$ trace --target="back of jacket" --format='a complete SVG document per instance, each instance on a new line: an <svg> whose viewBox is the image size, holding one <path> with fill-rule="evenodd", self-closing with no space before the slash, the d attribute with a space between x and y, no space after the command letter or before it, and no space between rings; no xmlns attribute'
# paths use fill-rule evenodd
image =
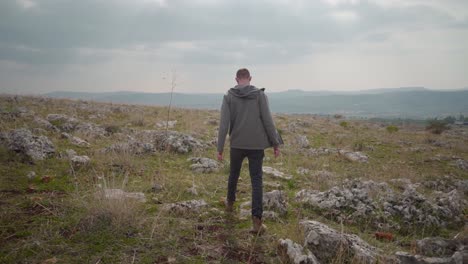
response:
<svg viewBox="0 0 468 264"><path fill-rule="evenodd" d="M269 108L267 96L264 94L263 89L259 89L252 85L242 86L238 86L230 89L223 99L221 110L221 114L220 125L218 135L218 153L223 151L226 135L229 130L230 140L230 146L233 148L248 149L264 149L273 146L279 145L276 129Z"/></svg>

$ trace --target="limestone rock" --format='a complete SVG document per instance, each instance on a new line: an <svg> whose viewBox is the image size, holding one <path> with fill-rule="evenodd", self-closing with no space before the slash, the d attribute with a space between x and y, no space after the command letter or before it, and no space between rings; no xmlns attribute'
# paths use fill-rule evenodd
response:
<svg viewBox="0 0 468 264"><path fill-rule="evenodd" d="M89 164L90 163L90 159L89 157L85 155L81 156L75 155L77 156L74 156L70 159L73 165L77 167L81 167Z"/></svg>
<svg viewBox="0 0 468 264"><path fill-rule="evenodd" d="M288 180L292 179L292 176L279 171L271 167L265 166L263 166L263 173L265 173L267 175L277 178Z"/></svg>
<svg viewBox="0 0 468 264"><path fill-rule="evenodd" d="M136 136L143 142L152 143L159 150L165 150L172 151L178 153L187 153L195 149L201 149L206 146L200 141L189 135L185 134L175 131L166 131L145 130L140 132Z"/></svg>
<svg viewBox="0 0 468 264"><path fill-rule="evenodd" d="M296 171L298 174L302 175L306 175L310 173L310 170L306 168L300 167L298 167Z"/></svg>
<svg viewBox="0 0 468 264"><path fill-rule="evenodd" d="M305 249L300 245L296 243L289 239L280 239L279 242L278 248L280 252L280 256L282 256L284 261L289 263L300 264L318 264L319 262L315 256L307 249Z"/></svg>
<svg viewBox="0 0 468 264"><path fill-rule="evenodd" d="M307 136L303 135L298 135L295 137L295 141L294 141L296 145L297 145L301 148L308 148L309 146L309 142L307 138Z"/></svg>
<svg viewBox="0 0 468 264"><path fill-rule="evenodd" d="M29 171L27 174L27 178L30 179L34 179L36 177L36 173L33 171Z"/></svg>
<svg viewBox="0 0 468 264"><path fill-rule="evenodd" d="M354 162L367 163L368 161L368 156L367 156L361 152L355 152L343 150L341 150L340 149L339 154L343 156L348 160Z"/></svg>
<svg viewBox="0 0 468 264"><path fill-rule="evenodd" d="M263 194L263 205L266 210L271 210L276 211L282 215L286 214L287 212L287 203L285 199L285 195L286 196L283 192L278 190L273 190L275 191L268 192Z"/></svg>
<svg viewBox="0 0 468 264"><path fill-rule="evenodd" d="M126 192L121 189L104 189L104 197L108 199L115 199L119 200L126 199L132 199L136 200L140 202L146 202L146 199L144 193L140 192Z"/></svg>
<svg viewBox="0 0 468 264"><path fill-rule="evenodd" d="M90 145L91 144L86 141L78 137L74 136L73 135L70 139L70 142L74 145L81 147L89 147Z"/></svg>
<svg viewBox="0 0 468 264"><path fill-rule="evenodd" d="M68 115L60 114L48 114L46 118L49 122L53 124L59 128L64 131L69 132L73 131L78 124L79 124L79 120L77 118L71 117L66 116Z"/></svg>
<svg viewBox="0 0 468 264"><path fill-rule="evenodd" d="M53 125L48 121L40 117L35 117L33 122L37 125L41 127L43 127L47 129L55 131L59 131L59 129Z"/></svg>
<svg viewBox="0 0 468 264"><path fill-rule="evenodd" d="M322 223L315 221L307 220L299 223L304 226L305 232L305 245L310 251L314 253L319 261L323 263L331 263L338 253L341 252L346 255L346 259L353 259L358 261L358 263L377 263L377 261L380 256L380 252L374 247L370 245L357 236L350 234L342 233L335 230Z"/></svg>
<svg viewBox="0 0 468 264"><path fill-rule="evenodd" d="M24 129L16 129L6 133L0 133L0 144L5 145L8 149L25 155L33 160L42 160L49 157L55 153L55 148L53 144L47 137L43 136L37 136L32 134L30 130Z"/></svg>
<svg viewBox="0 0 468 264"><path fill-rule="evenodd" d="M459 159L457 160L456 160L454 164L459 168L462 170L467 171L468 171L468 162L467 160Z"/></svg>
<svg viewBox="0 0 468 264"><path fill-rule="evenodd" d="M173 120L171 121L164 121L156 123L156 126L159 128L166 128L166 127L170 129L174 128L177 123L177 120Z"/></svg>
<svg viewBox="0 0 468 264"><path fill-rule="evenodd" d="M338 153L339 149L333 148L327 148L321 147L319 148L315 148L307 149L307 151L305 153L306 155L311 156L317 156L328 155Z"/></svg>
<svg viewBox="0 0 468 264"><path fill-rule="evenodd" d="M192 157L187 160L193 163L190 167L194 172L201 173L207 173L216 172L219 170L219 166L218 162L212 159L201 157Z"/></svg>
<svg viewBox="0 0 468 264"><path fill-rule="evenodd" d="M93 123L80 123L76 125L74 129L75 131L88 137L98 138L106 136L107 134L106 130L102 127Z"/></svg>
<svg viewBox="0 0 468 264"><path fill-rule="evenodd" d="M204 201L206 200L188 200L190 201L186 201L175 203L167 204L163 206L164 210L179 214L196 213L200 212L200 210L208 206L208 204Z"/></svg>

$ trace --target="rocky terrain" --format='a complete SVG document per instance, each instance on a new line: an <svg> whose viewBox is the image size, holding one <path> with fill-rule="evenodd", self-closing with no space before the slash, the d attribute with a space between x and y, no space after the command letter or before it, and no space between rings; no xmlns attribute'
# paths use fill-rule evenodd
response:
<svg viewBox="0 0 468 264"><path fill-rule="evenodd" d="M172 109L168 116L168 108L43 98L2 95L0 101L0 263L419 263L468 263L467 197L468 193L468 128L455 127L439 135L432 134L421 127L408 125L399 127L398 131L389 132L384 125L362 121L338 118L325 118L312 115L293 115L275 114L274 119L285 142L281 156L275 159L271 150L267 150L264 162L264 217L269 231L260 237L249 234L250 220L250 181L246 160L239 180L238 199L234 215L225 214L221 201L225 197L229 167L228 144L225 149L225 162L216 161L216 140L219 112L210 110Z"/></svg>

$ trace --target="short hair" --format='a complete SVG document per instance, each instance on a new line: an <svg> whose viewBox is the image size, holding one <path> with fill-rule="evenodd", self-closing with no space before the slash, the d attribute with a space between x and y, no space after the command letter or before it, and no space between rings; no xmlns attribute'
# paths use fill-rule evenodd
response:
<svg viewBox="0 0 468 264"><path fill-rule="evenodd" d="M242 68L238 70L236 74L236 78L241 79L246 79L250 78L250 74L249 70L245 68Z"/></svg>

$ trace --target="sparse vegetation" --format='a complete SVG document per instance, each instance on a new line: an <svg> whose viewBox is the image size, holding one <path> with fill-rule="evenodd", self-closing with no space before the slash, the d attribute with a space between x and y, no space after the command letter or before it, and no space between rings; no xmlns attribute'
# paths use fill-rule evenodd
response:
<svg viewBox="0 0 468 264"><path fill-rule="evenodd" d="M399 128L398 127L393 125L390 125L386 127L387 132L391 133L395 133L399 131Z"/></svg>
<svg viewBox="0 0 468 264"><path fill-rule="evenodd" d="M280 159L274 159L271 149L267 149L264 165L273 167L292 176L292 180L283 180L264 176L265 192L278 189L284 192L288 205L288 212L275 220L267 219L268 232L265 236L253 237L248 232L250 221L239 217L240 204L250 201L250 180L247 161L243 166L239 183L235 217L227 217L218 201L226 194L229 154L227 145L225 160L218 171L208 174L196 174L190 168L189 157L215 157L216 152L212 141L216 139L215 125L204 125L205 121L219 119L219 112L209 110L191 110L172 108L170 114L177 123L175 130L189 134L206 143L206 147L183 153L165 151L133 152L127 149L104 151L108 146L136 141L138 132L157 129L154 124L167 121L167 108L28 97L21 97L16 101L7 96L0 96L2 108L14 109L23 106L43 118L52 113L66 114L101 127L106 131L104 136L72 131L71 135L81 137L90 143L90 147L77 147L58 132L44 127L41 133L52 141L57 151L51 158L31 162L22 153L9 150L0 143L0 178L0 263L39 263L53 259L59 263L280 263L277 248L278 239L287 237L301 245L305 234L298 221L305 219L317 220L337 230L357 235L386 254L392 254L397 251L411 251L412 241L431 235L450 238L457 234L462 237L468 236L467 231L457 224L444 227L414 226L405 229L405 219L390 218L402 227L376 227L372 222L385 214L377 208L375 217L352 218L350 209L343 210L339 216L327 210L301 204L296 198L297 191L306 189L324 192L349 180L384 182L390 186L396 195L401 195L408 182L419 183L418 191L432 199L433 190L446 191L440 181L448 182L467 179L464 163L454 164L452 157L468 160L468 140L465 127L453 128L440 135L434 135L420 126L398 124L398 133L388 131L390 124L348 119L343 121L309 115L276 115L275 121L286 145L282 146ZM184 201L193 199L204 199L208 208L200 212L180 215L163 210L166 204ZM1 133L19 128L37 129L33 116L20 114L15 118L0 116ZM369 156L369 161L361 163L350 162L337 153L307 155L316 148L342 149L360 151ZM115 188L144 194L146 203L130 199L114 200L103 197L102 190L106 188ZM87 155L92 161L86 166L75 166L67 157L68 149L74 149L77 155ZM299 149L292 143L298 134L308 136L310 148ZM391 232L395 239L390 241L375 239L375 231ZM345 252L338 252L334 263L346 262ZM376 192L369 196L377 199L381 193ZM296 171L299 167L307 169L303 174ZM195 186L197 193L185 191ZM91 113L95 118L87 120ZM31 170L36 175L28 176Z"/></svg>
<svg viewBox="0 0 468 264"><path fill-rule="evenodd" d="M451 128L448 125L447 121L443 120L434 119L430 119L429 121L428 119L428 125L427 123L426 130L427 130L434 134L440 134L449 129Z"/></svg>

